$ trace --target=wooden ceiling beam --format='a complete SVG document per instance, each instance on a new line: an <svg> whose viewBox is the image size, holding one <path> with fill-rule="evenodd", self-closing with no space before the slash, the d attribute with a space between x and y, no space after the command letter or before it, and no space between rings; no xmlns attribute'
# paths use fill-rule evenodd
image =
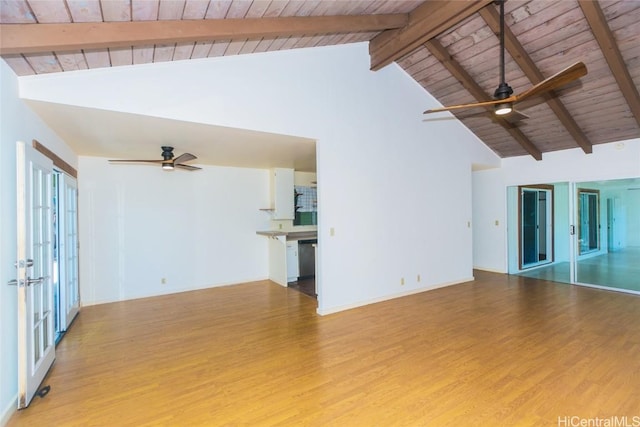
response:
<svg viewBox="0 0 640 427"><path fill-rule="evenodd" d="M597 1L591 0L579 0L579 4L591 28L593 34L598 43L603 54L622 93L625 98L634 117L640 127L640 94L632 79L619 49L615 38L609 27L605 16Z"/></svg>
<svg viewBox="0 0 640 427"><path fill-rule="evenodd" d="M447 69L463 86L466 90L470 92L478 102L488 101L493 100L491 96L487 95L484 91L458 62L452 58L442 44L435 39L431 39L423 44ZM491 119L508 131L511 136L532 156L537 160L542 160L542 153L516 126L510 123L505 119L497 117L491 113ZM492 107L486 108L493 113Z"/></svg>
<svg viewBox="0 0 640 427"><path fill-rule="evenodd" d="M22 54L136 46L141 45L170 44L181 42L271 38L281 36L292 36L380 31L403 27L408 21L408 14L381 14L375 15L324 16L304 17L285 17L250 19L178 20L119 22L40 24L0 24L0 54Z"/></svg>
<svg viewBox="0 0 640 427"><path fill-rule="evenodd" d="M524 48L507 25L505 24L504 30L505 48L520 67L528 78L534 85L546 79ZM564 105L557 97L555 92L551 91L544 99L563 125L576 142L583 150L587 154L592 153L592 144L577 124ZM485 7L478 12L488 25L498 37L500 33L500 16L496 9L492 7Z"/></svg>
<svg viewBox="0 0 640 427"><path fill-rule="evenodd" d="M376 71L409 53L422 44L462 21L494 0L475 0L453 1L432 0L425 2L410 13L407 24L403 28L385 31L372 39L369 46L371 61L371 69Z"/></svg>

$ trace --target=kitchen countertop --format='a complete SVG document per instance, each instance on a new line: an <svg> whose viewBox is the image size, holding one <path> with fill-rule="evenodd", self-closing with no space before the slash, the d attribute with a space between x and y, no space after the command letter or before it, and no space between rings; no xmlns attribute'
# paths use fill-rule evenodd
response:
<svg viewBox="0 0 640 427"><path fill-rule="evenodd" d="M317 231L312 230L302 231L296 231L274 230L266 230L264 231L257 231L256 234L265 236L269 237L286 236L287 241L288 240L316 239L317 239Z"/></svg>

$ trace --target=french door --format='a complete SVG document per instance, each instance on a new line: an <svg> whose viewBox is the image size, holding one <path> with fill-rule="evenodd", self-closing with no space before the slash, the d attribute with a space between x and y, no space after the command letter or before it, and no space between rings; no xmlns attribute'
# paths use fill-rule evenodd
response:
<svg viewBox="0 0 640 427"><path fill-rule="evenodd" d="M17 249L18 259L16 263L17 270L18 326L18 408L27 407L36 393L38 388L55 359L53 276L53 201L52 188L53 166L51 160L26 144L17 142Z"/></svg>
<svg viewBox="0 0 640 427"><path fill-rule="evenodd" d="M78 238L77 183L76 179L63 173L58 173L58 180L58 236L57 241L59 245L58 250L58 267L59 299L57 308L59 315L57 328L59 332L65 332L78 312L80 300L79 296L78 263Z"/></svg>

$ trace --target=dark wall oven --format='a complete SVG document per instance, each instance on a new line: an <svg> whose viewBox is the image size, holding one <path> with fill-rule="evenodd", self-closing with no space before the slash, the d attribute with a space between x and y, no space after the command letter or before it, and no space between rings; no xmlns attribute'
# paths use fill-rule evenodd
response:
<svg viewBox="0 0 640 427"><path fill-rule="evenodd" d="M311 239L307 240L299 240L298 244L299 264L299 279L314 277L315 275L315 249L312 245L317 244L317 239Z"/></svg>

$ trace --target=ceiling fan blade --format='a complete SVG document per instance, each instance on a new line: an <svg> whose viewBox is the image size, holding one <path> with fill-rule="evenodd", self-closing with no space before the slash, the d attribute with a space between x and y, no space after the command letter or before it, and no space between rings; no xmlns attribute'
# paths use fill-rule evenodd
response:
<svg viewBox="0 0 640 427"><path fill-rule="evenodd" d="M198 158L194 155L190 153L186 153L182 154L173 160L174 163L181 163L186 162L197 159Z"/></svg>
<svg viewBox="0 0 640 427"><path fill-rule="evenodd" d="M197 170L201 170L202 168L194 166L182 164L174 164L174 167L186 170L193 171Z"/></svg>
<svg viewBox="0 0 640 427"><path fill-rule="evenodd" d="M567 84L587 74L587 68L583 62L578 62L561 71L535 85L524 92L516 96L516 101L518 102L531 97L550 91Z"/></svg>
<svg viewBox="0 0 640 427"><path fill-rule="evenodd" d="M427 110L424 114L461 109L468 108L483 107L512 102L512 103L519 102L555 89L567 84L587 74L587 69L584 63L578 62L570 66L537 84L519 95L513 95L505 99L488 101L466 104L457 105Z"/></svg>
<svg viewBox="0 0 640 427"><path fill-rule="evenodd" d="M461 120L472 119L481 117L493 119L497 116L494 113L488 110L482 110L484 111L465 113L456 113L456 117ZM499 116L508 122L512 124L516 124L519 122L530 118L529 116L521 112L514 109L511 113L505 115Z"/></svg>
<svg viewBox="0 0 640 427"><path fill-rule="evenodd" d="M160 163L167 162L164 160L146 160L134 159L130 159L122 160L119 159L115 160L107 160L111 163Z"/></svg>
<svg viewBox="0 0 640 427"><path fill-rule="evenodd" d="M511 96L507 98L502 100L495 100L465 104L451 106L427 110L422 114L426 114L438 112L469 108L484 107L499 104L511 102L516 102L516 96Z"/></svg>
<svg viewBox="0 0 640 427"><path fill-rule="evenodd" d="M503 117L509 122L513 124L523 120L531 118L529 116L521 112L514 109L513 108L512 112L504 116L501 117Z"/></svg>

